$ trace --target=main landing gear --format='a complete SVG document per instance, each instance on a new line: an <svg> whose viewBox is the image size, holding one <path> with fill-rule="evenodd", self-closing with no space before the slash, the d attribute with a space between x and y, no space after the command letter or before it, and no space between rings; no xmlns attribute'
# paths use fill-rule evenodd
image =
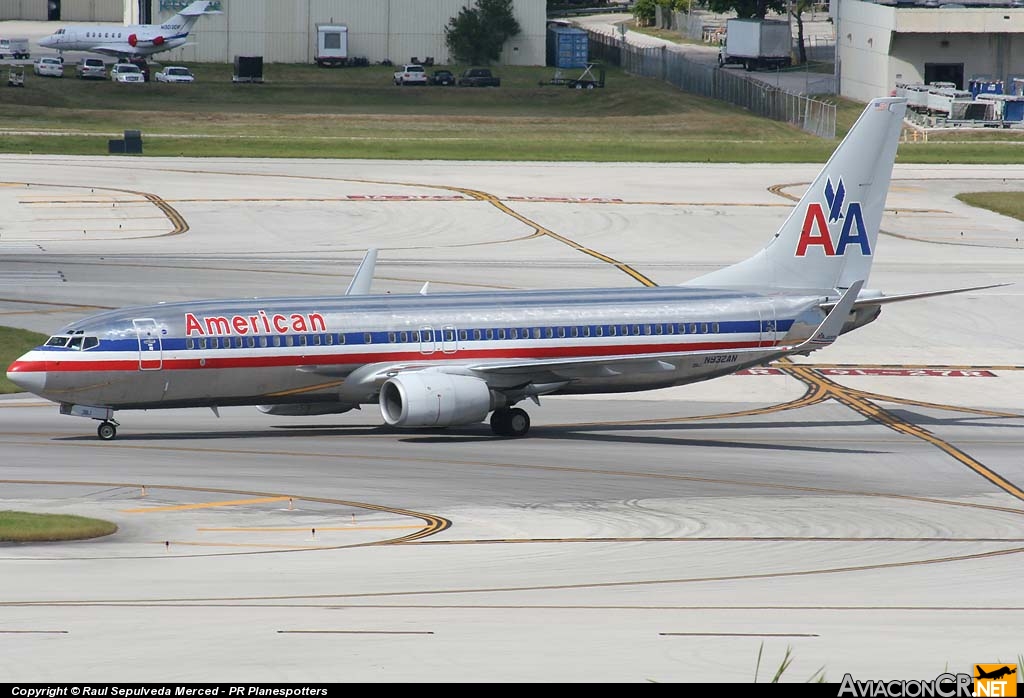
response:
<svg viewBox="0 0 1024 698"><path fill-rule="evenodd" d="M103 420L97 428L97 434L100 439L106 441L112 441L116 436L116 429L119 424L116 420Z"/></svg>
<svg viewBox="0 0 1024 698"><path fill-rule="evenodd" d="M490 420L490 425L493 433L500 436L515 437L521 437L526 435L530 427L530 419L528 414L525 410L518 408L499 408L494 411Z"/></svg>

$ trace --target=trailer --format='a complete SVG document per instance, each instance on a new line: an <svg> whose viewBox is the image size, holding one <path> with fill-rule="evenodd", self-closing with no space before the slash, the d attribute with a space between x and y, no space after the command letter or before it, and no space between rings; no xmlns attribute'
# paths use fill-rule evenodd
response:
<svg viewBox="0 0 1024 698"><path fill-rule="evenodd" d="M577 77L567 77L561 69L556 69L555 75L549 81L540 81L539 86L552 85L563 85L573 89L588 89L603 88L605 84L606 71L603 65L594 63L588 63L582 73ZM597 75L593 74L595 69L597 70Z"/></svg>
<svg viewBox="0 0 1024 698"><path fill-rule="evenodd" d="M335 67L344 66L348 60L348 32L347 25L325 24L317 24L317 51L315 59L316 64L321 67Z"/></svg>
<svg viewBox="0 0 1024 698"><path fill-rule="evenodd" d="M31 57L29 45L29 40L26 38L0 38L0 60L9 56L16 60L26 60Z"/></svg>
<svg viewBox="0 0 1024 698"><path fill-rule="evenodd" d="M720 67L732 64L739 64L749 71L765 68L781 68L791 66L792 36L788 22L751 19L734 19L727 19L725 41L719 49L718 63Z"/></svg>

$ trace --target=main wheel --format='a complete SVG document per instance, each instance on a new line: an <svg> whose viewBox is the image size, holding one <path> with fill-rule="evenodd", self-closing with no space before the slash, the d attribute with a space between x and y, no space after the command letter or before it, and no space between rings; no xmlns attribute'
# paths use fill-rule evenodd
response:
<svg viewBox="0 0 1024 698"><path fill-rule="evenodd" d="M528 414L525 410L518 408L512 408L507 419L507 428L506 435L514 437L521 437L526 435L530 427L530 419Z"/></svg>
<svg viewBox="0 0 1024 698"><path fill-rule="evenodd" d="M509 428L510 414L511 410L507 408L500 408L493 411L490 420L491 431L496 435L503 436L508 435Z"/></svg>
<svg viewBox="0 0 1024 698"><path fill-rule="evenodd" d="M116 427L112 422L104 421L98 426L97 431L98 436L101 440L108 441L113 440L116 436Z"/></svg>

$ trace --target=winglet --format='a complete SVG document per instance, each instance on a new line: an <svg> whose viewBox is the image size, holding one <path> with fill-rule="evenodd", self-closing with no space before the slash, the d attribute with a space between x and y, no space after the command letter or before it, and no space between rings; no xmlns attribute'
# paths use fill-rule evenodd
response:
<svg viewBox="0 0 1024 698"><path fill-rule="evenodd" d="M844 293L812 335L806 340L792 349L790 353L798 353L802 351L811 351L827 347L836 341L863 285L864 280L857 280Z"/></svg>
<svg viewBox="0 0 1024 698"><path fill-rule="evenodd" d="M369 248L355 273L344 295L368 295L373 279L377 255L377 248Z"/></svg>

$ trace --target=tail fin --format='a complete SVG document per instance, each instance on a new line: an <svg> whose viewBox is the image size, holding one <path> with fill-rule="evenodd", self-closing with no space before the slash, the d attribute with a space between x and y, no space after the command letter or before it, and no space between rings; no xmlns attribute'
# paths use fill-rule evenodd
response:
<svg viewBox="0 0 1024 698"><path fill-rule="evenodd" d="M172 30L176 33L185 34L187 35L199 17L205 14L220 14L219 11L209 9L214 3L207 0L197 0L186 7L170 18L164 21L161 25L162 29Z"/></svg>
<svg viewBox="0 0 1024 698"><path fill-rule="evenodd" d="M822 289L847 288L854 282L868 279L891 176L906 104L904 98L882 98L871 101L774 237L765 248L749 259L682 284L686 286L760 287Z"/></svg>

